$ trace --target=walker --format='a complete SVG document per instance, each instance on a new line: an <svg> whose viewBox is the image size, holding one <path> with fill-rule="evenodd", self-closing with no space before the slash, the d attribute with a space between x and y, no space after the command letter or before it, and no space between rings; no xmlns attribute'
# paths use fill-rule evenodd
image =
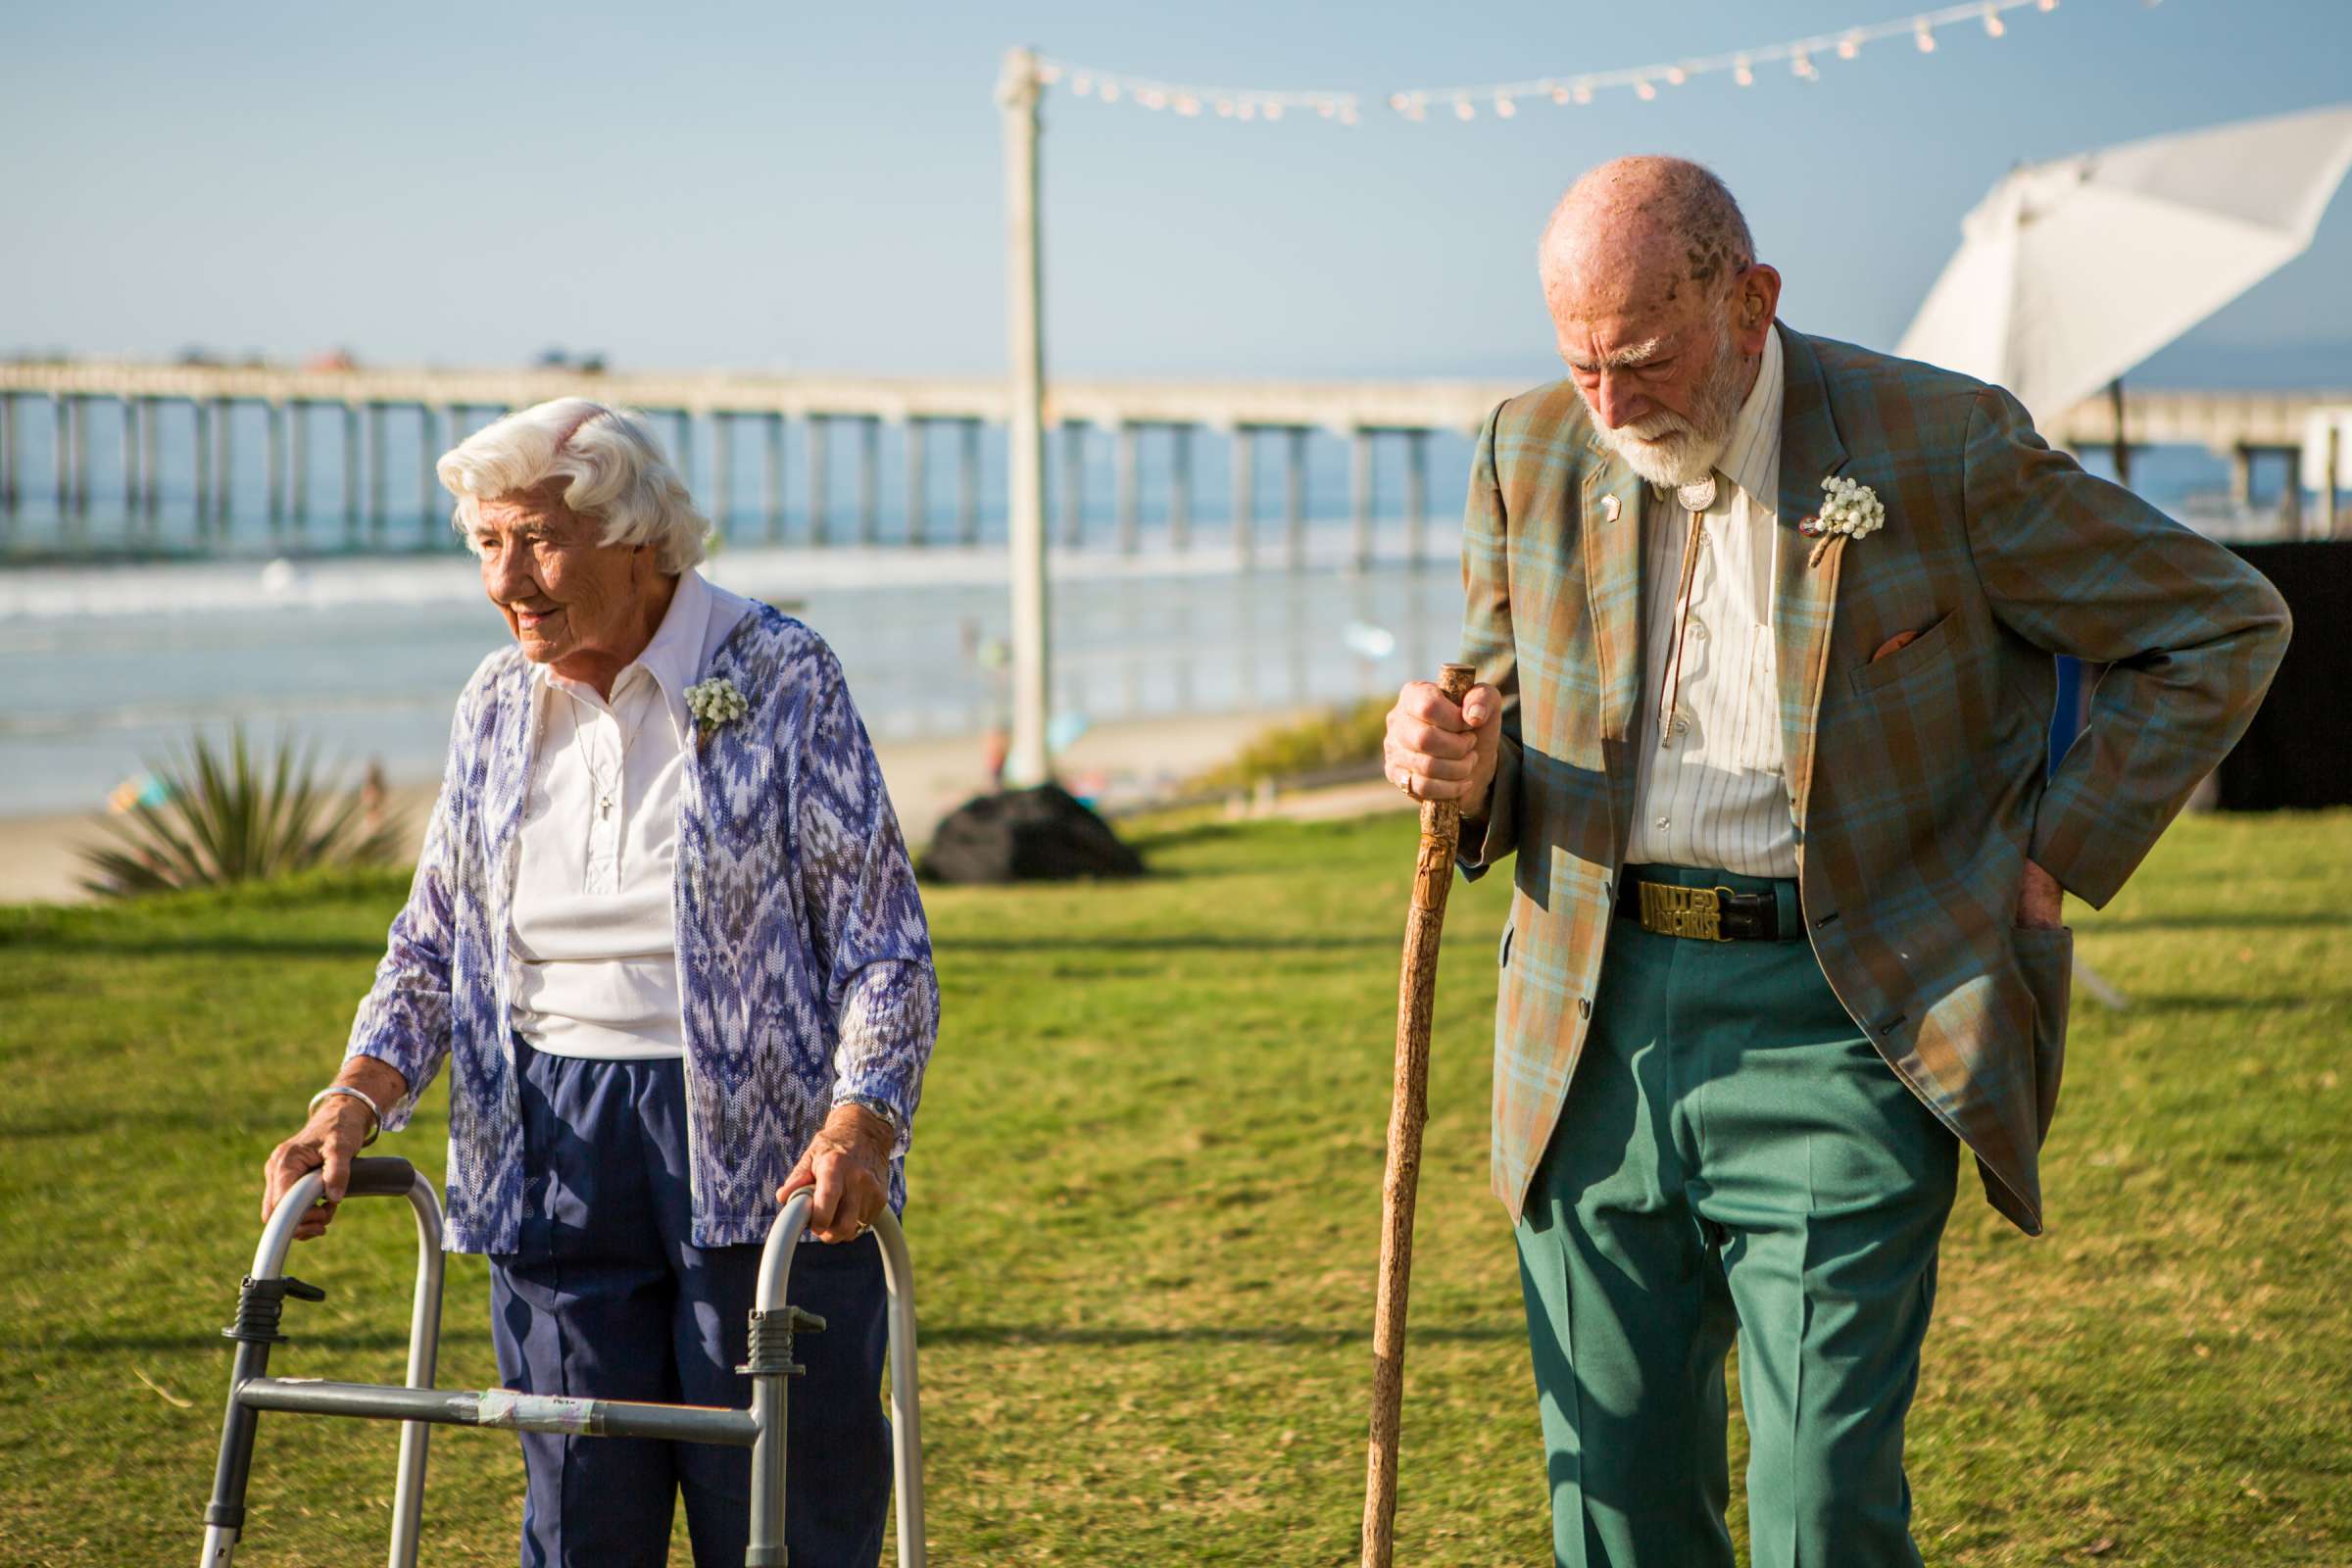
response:
<svg viewBox="0 0 2352 1568"><path fill-rule="evenodd" d="M789 1563L785 1541L785 1444L788 1378L805 1370L793 1361L794 1334L821 1332L823 1320L785 1303L791 1266L813 1195L803 1189L785 1202L763 1245L745 1365L754 1393L749 1410L517 1394L503 1389L460 1393L433 1388L440 1328L443 1270L441 1204L433 1188L404 1157L355 1158L346 1197L407 1197L418 1225L418 1258L406 1387L266 1376L285 1299L322 1301L325 1292L282 1272L294 1230L322 1189L320 1174L308 1173L287 1193L264 1230L249 1276L241 1283L235 1323L222 1334L237 1342L215 1483L208 1507L201 1568L229 1568L245 1520L245 1496L260 1411L395 1420L402 1423L389 1554L389 1568L416 1568L429 1426L438 1424L600 1437L633 1437L751 1447L753 1472L747 1568L781 1568ZM886 1208L871 1223L881 1247L886 1284L899 1568L922 1568L926 1562L910 1256L901 1228Z"/></svg>

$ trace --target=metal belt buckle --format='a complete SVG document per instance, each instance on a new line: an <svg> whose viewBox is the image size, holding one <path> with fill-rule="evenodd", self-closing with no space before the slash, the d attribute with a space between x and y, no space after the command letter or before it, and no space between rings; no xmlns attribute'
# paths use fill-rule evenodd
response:
<svg viewBox="0 0 2352 1568"><path fill-rule="evenodd" d="M1721 931L1722 896L1733 890L1726 888L1699 888L1645 882L1640 884L1642 927L1646 931L1682 938L1722 942L1730 940Z"/></svg>

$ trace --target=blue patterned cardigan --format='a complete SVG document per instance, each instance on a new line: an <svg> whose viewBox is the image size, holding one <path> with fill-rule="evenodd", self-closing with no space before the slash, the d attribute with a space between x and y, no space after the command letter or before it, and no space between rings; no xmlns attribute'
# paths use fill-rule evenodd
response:
<svg viewBox="0 0 2352 1568"><path fill-rule="evenodd" d="M695 737L681 790L675 899L694 1242L709 1247L761 1242L776 1212L774 1193L834 1104L852 1096L881 1101L910 1129L938 1021L939 1000L924 912L879 767L833 653L809 627L760 605L732 629L702 676L729 678L751 705L745 717ZM355 1021L347 1054L377 1057L402 1072L410 1091L384 1117L387 1131L403 1127L445 1057L452 1063L446 1234L452 1250L500 1253L515 1250L523 1192L522 1138L511 1029L510 913L539 712L529 663L511 646L484 660L459 698L445 775L407 904L390 927L387 952ZM904 1130L891 1166L890 1202L904 1210Z"/></svg>

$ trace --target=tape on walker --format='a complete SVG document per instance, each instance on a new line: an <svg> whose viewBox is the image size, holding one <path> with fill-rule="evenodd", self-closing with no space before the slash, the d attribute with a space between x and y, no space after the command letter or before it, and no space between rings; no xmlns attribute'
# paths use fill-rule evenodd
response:
<svg viewBox="0 0 2352 1568"><path fill-rule="evenodd" d="M585 1398L521 1395L503 1390L485 1391L477 1400L476 1421L479 1426L581 1435L590 1431L595 1401Z"/></svg>

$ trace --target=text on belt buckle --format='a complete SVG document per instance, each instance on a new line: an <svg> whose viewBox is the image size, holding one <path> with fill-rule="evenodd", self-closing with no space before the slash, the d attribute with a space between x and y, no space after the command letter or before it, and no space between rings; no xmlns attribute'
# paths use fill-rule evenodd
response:
<svg viewBox="0 0 2352 1568"><path fill-rule="evenodd" d="M1721 932L1722 889L1641 882L1641 925L1645 931L1683 938L1722 942L1731 940Z"/></svg>

